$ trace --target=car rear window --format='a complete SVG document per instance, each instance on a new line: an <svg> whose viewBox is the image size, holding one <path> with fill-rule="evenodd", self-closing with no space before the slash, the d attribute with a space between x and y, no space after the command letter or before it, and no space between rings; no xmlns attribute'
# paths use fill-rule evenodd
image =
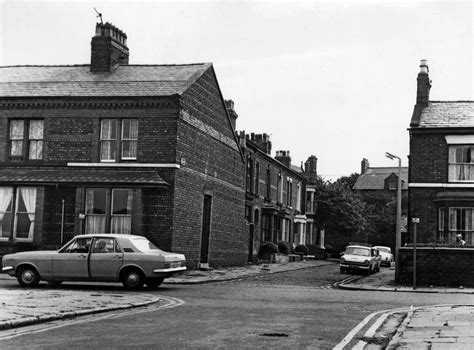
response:
<svg viewBox="0 0 474 350"><path fill-rule="evenodd" d="M160 249L155 246L152 242L145 238L135 238L137 239L133 239L130 241L137 250L142 252L155 251L160 251Z"/></svg>

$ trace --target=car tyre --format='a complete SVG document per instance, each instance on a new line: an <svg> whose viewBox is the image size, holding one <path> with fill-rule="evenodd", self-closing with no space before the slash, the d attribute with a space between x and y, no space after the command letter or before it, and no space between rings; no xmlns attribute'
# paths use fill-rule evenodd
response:
<svg viewBox="0 0 474 350"><path fill-rule="evenodd" d="M346 273L346 269L344 267L340 267L340 273L342 274Z"/></svg>
<svg viewBox="0 0 474 350"><path fill-rule="evenodd" d="M156 278L152 279L148 279L146 283L149 289L156 289L163 283L164 279L165 278Z"/></svg>
<svg viewBox="0 0 474 350"><path fill-rule="evenodd" d="M33 287L37 286L40 280L40 277L37 271L34 267L27 266L20 269L19 273L18 271L17 279L21 287Z"/></svg>
<svg viewBox="0 0 474 350"><path fill-rule="evenodd" d="M122 283L125 288L131 290L136 290L142 288L143 284L144 284L144 280L141 273L138 270L132 269L124 272L122 276Z"/></svg>

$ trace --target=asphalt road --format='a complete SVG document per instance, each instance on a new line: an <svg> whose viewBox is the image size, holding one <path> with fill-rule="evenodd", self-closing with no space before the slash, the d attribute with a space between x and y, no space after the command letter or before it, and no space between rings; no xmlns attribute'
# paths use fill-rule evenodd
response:
<svg viewBox="0 0 474 350"><path fill-rule="evenodd" d="M251 349L300 348L329 349L337 344L368 315L375 311L414 306L456 303L474 303L474 296L464 295L350 291L334 289L330 285L348 276L339 274L337 264L237 281L196 285L165 285L153 293L183 300L184 304L173 308L163 309L152 307L126 312L101 315L34 327L22 331L22 335L1 340L0 349L133 349ZM104 292L117 290L121 286L99 285L65 285L60 288L86 289L95 288Z"/></svg>

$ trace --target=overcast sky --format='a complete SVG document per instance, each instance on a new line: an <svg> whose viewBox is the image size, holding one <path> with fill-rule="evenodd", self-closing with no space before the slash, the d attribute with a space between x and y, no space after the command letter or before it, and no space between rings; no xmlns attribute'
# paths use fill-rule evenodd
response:
<svg viewBox="0 0 474 350"><path fill-rule="evenodd" d="M90 43L97 19L93 7L103 14L103 20L111 23L127 33L131 64L172 64L212 62L225 99L233 99L238 116L237 130L270 134L273 145L272 156L278 150L289 150L293 164L298 165L312 154L318 158L318 174L332 178L359 172L362 158L367 158L372 166L397 166L396 162L384 157L386 150L401 157L404 166L408 165L409 143L408 129L416 95L416 80L420 59L428 59L432 85L430 100L474 100L473 65L473 6L471 1L314 1L107 1L103 2L75 1L36 1L0 0L0 65L26 65L88 64L90 60Z"/></svg>

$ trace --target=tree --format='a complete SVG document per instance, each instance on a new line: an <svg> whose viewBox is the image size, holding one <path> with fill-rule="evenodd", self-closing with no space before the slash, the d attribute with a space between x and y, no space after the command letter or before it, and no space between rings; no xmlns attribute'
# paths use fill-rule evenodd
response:
<svg viewBox="0 0 474 350"><path fill-rule="evenodd" d="M366 224L366 205L351 191L347 181L326 182L320 179L316 182L316 190L315 194L316 202L316 221L319 229L325 229L327 233L327 241L333 245L338 250L342 249L354 236L358 236L361 232L365 232Z"/></svg>

